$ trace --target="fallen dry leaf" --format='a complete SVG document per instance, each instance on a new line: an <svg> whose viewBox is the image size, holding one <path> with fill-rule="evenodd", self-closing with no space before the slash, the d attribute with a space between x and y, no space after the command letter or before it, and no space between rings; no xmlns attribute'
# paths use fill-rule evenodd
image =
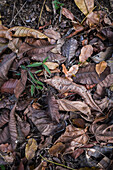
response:
<svg viewBox="0 0 113 170"><path fill-rule="evenodd" d="M26 145L25 151L25 155L28 160L32 159L35 155L35 151L36 151L38 147L37 143L35 139L31 138L32 139L29 139L27 144Z"/></svg>
<svg viewBox="0 0 113 170"><path fill-rule="evenodd" d="M1 93L7 93L14 94L14 90L17 84L18 80L19 79L10 79L4 83L1 88Z"/></svg>
<svg viewBox="0 0 113 170"><path fill-rule="evenodd" d="M107 66L107 62L103 61L98 64L96 64L96 71L98 74L99 76L103 71L104 73L104 69L105 70Z"/></svg>
<svg viewBox="0 0 113 170"><path fill-rule="evenodd" d="M91 58L92 52L93 54L93 49L92 45L84 45L86 46L82 47L80 56L79 57L79 61L81 62L85 62L90 56Z"/></svg>
<svg viewBox="0 0 113 170"><path fill-rule="evenodd" d="M63 143L59 142L54 145L49 149L49 153L50 155L58 157L58 154L61 154L65 147L65 145Z"/></svg>
<svg viewBox="0 0 113 170"><path fill-rule="evenodd" d="M58 63L48 62L43 63L51 70L53 70L57 68L58 66L59 68L59 64Z"/></svg>
<svg viewBox="0 0 113 170"><path fill-rule="evenodd" d="M66 8L62 8L62 15L63 15L67 18L73 21L75 18L73 14L67 9Z"/></svg>
<svg viewBox="0 0 113 170"><path fill-rule="evenodd" d="M61 38L60 33L56 31L52 28L48 29L47 28L44 32L44 34L48 37L52 39L57 40Z"/></svg>
<svg viewBox="0 0 113 170"><path fill-rule="evenodd" d="M93 10L94 6L94 0L89 0L91 1L87 0L74 0L76 5L77 5L77 6L84 14L85 15L86 15Z"/></svg>
<svg viewBox="0 0 113 170"><path fill-rule="evenodd" d="M0 36L1 38L5 38L11 40L12 40L12 34L10 30L5 30L1 29L3 30L0 29Z"/></svg>

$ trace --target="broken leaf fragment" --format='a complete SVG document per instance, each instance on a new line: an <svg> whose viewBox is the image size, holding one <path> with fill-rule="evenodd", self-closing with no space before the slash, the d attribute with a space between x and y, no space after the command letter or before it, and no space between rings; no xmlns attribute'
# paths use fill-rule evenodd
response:
<svg viewBox="0 0 113 170"><path fill-rule="evenodd" d="M35 150L36 152L38 145L37 147L37 143L35 139L31 138L32 139L29 139L27 144L26 145L25 151L25 155L28 160L32 159L35 155Z"/></svg>
<svg viewBox="0 0 113 170"><path fill-rule="evenodd" d="M98 64L96 64L96 71L98 74L99 75L105 70L107 66L107 62L103 61Z"/></svg>

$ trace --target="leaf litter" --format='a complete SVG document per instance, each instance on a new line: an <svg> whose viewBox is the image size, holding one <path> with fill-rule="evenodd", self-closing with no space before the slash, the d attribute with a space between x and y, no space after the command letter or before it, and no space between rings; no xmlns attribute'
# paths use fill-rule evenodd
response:
<svg viewBox="0 0 113 170"><path fill-rule="evenodd" d="M112 60L113 44L112 40L113 36L112 20L107 11L94 0L88 1L74 0L74 3L70 2L76 12L78 9L82 16L82 20L75 16L72 10L57 0L52 3L53 9L49 6L46 3L46 9L50 14L52 10L58 15L52 17L53 22L44 23L40 30L20 24L8 28L0 24L0 113L0 164L15 169L46 169L108 169L113 160L113 111L113 69ZM41 19L39 25L44 21Z"/></svg>

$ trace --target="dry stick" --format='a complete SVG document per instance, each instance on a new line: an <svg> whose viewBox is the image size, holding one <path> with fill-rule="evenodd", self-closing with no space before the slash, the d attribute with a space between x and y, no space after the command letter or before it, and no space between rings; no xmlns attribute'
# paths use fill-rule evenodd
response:
<svg viewBox="0 0 113 170"><path fill-rule="evenodd" d="M46 0L44 0L41 10L38 22L38 28L40 23L40 22L43 10Z"/></svg>
<svg viewBox="0 0 113 170"><path fill-rule="evenodd" d="M12 20L9 25L10 27L17 16L24 7L26 5L27 1L26 1L17 13Z"/></svg>

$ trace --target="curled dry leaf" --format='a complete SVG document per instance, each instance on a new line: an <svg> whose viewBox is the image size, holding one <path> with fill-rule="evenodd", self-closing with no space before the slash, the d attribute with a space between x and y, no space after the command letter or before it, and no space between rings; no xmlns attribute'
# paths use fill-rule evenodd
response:
<svg viewBox="0 0 113 170"><path fill-rule="evenodd" d="M57 100L57 101L59 105L59 110L66 111L73 111L71 112L80 111L82 113L81 116L88 121L92 121L93 119L93 115L92 117L91 111L87 104L84 103L80 101L72 101L64 99L61 99Z"/></svg>
<svg viewBox="0 0 113 170"><path fill-rule="evenodd" d="M77 71L76 76L73 77L73 81L76 83L79 83L87 85L97 84L101 81L103 81L110 72L110 68L108 66L103 73L99 75L97 73L95 69L95 64L93 63L89 63L88 65L80 67L79 68L78 73Z"/></svg>
<svg viewBox="0 0 113 170"><path fill-rule="evenodd" d="M9 121L8 113L7 109L3 114L0 115L0 128L4 125Z"/></svg>
<svg viewBox="0 0 113 170"><path fill-rule="evenodd" d="M48 62L43 63L51 70L52 70L56 69L59 65L58 63Z"/></svg>
<svg viewBox="0 0 113 170"><path fill-rule="evenodd" d="M9 129L7 125L5 128L4 126L4 128L0 134L0 144L8 142L8 141L10 137L9 133Z"/></svg>
<svg viewBox="0 0 113 170"><path fill-rule="evenodd" d="M34 29L29 28L20 26L16 26L11 28L7 31L10 31L11 33L11 31L15 33L11 35L14 37L31 37L43 39L48 38L48 37L39 31Z"/></svg>
<svg viewBox="0 0 113 170"><path fill-rule="evenodd" d="M14 94L14 90L17 84L18 80L19 79L10 79L4 83L1 88L1 93L7 93Z"/></svg>
<svg viewBox="0 0 113 170"><path fill-rule="evenodd" d="M96 71L98 74L99 75L106 69L107 65L108 64L104 61L103 61L98 64L96 64Z"/></svg>
<svg viewBox="0 0 113 170"><path fill-rule="evenodd" d="M37 143L35 139L31 138L32 139L29 139L27 144L26 145L25 151L25 155L28 160L32 159L35 155L35 151L36 151L38 147Z"/></svg>
<svg viewBox="0 0 113 170"><path fill-rule="evenodd" d="M88 137L86 133L87 131L87 127L86 129L82 129L74 127L71 125L70 125L66 127L66 132L65 130L64 134L61 135L55 143L60 142L64 143L67 148L66 147L65 153L69 151L75 151L73 150L77 147L80 147L84 145L88 142Z"/></svg>
<svg viewBox="0 0 113 170"><path fill-rule="evenodd" d="M69 77L76 76L74 75L78 72L79 66L78 65L74 65L71 67L70 68L68 72L64 64L62 64L62 68L63 68L62 72L64 72L65 76L70 80L72 81L73 80Z"/></svg>
<svg viewBox="0 0 113 170"><path fill-rule="evenodd" d="M97 142L102 141L106 142L107 143L113 143L113 123L112 125L102 124L103 125L92 124L90 128L90 131L94 134L97 141Z"/></svg>
<svg viewBox="0 0 113 170"><path fill-rule="evenodd" d="M65 149L65 145L61 142L59 142L54 145L49 149L49 153L50 155L58 157L58 154L63 153L61 152Z"/></svg>
<svg viewBox="0 0 113 170"><path fill-rule="evenodd" d="M105 94L105 89L104 91L105 87L110 87L113 83L113 74L109 74L104 80L97 85L97 87L96 91L93 96L94 99L98 99L104 96Z"/></svg>
<svg viewBox="0 0 113 170"><path fill-rule="evenodd" d="M92 45L84 45L86 46L82 47L80 56L79 57L79 61L81 62L85 62L90 56L91 58L92 52L93 54L93 49Z"/></svg>
<svg viewBox="0 0 113 170"><path fill-rule="evenodd" d="M86 15L93 10L94 6L94 0L89 0L91 1L87 0L74 0L75 3L78 7L84 14L85 15Z"/></svg>
<svg viewBox="0 0 113 170"><path fill-rule="evenodd" d="M16 57L17 56L13 53L9 54L11 55L6 55L2 62L0 64L0 88L1 86L7 79L7 75L10 67Z"/></svg>
<svg viewBox="0 0 113 170"><path fill-rule="evenodd" d="M76 83L71 82L71 81L61 77L56 76L51 79L48 79L44 81L58 90L58 91L63 93L71 91L72 92L74 92L78 94L83 97L83 98L87 105L88 104L92 109L97 110L101 112L101 110L93 100L90 94L86 89L84 86L75 84Z"/></svg>
<svg viewBox="0 0 113 170"><path fill-rule="evenodd" d="M59 111L58 105L57 101L54 96L50 94L48 97L48 113L50 116L53 122L54 121L59 123L60 116Z"/></svg>
<svg viewBox="0 0 113 170"><path fill-rule="evenodd" d="M27 71L26 70L22 70L21 73L21 78L22 79L18 80L15 90L14 88L15 97L18 99L21 94L25 88L26 83L27 79Z"/></svg>
<svg viewBox="0 0 113 170"><path fill-rule="evenodd" d="M62 15L63 15L67 18L73 21L75 18L73 14L67 9L66 8L62 8Z"/></svg>

